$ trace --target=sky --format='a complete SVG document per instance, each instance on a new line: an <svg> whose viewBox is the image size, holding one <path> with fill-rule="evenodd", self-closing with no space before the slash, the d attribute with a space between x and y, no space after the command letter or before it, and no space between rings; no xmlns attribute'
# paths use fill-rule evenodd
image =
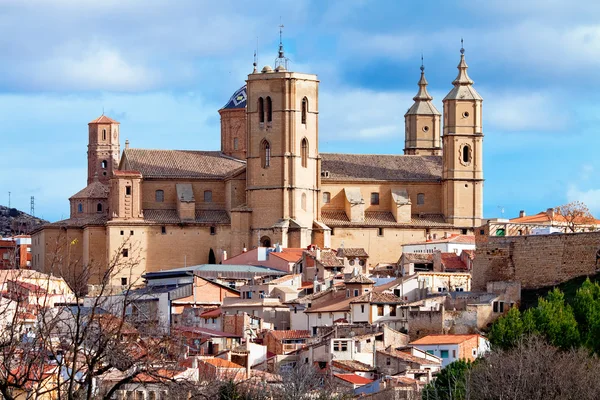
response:
<svg viewBox="0 0 600 400"><path fill-rule="evenodd" d="M273 65L277 52L279 24L284 24L283 39L291 70L317 74L320 80L320 152L402 154L404 139L404 115L418 89L420 58L423 53L429 90L438 109L456 74L462 36L470 75L483 99L484 159L484 217L517 217L520 209L532 214L576 199L585 202L596 216L600 216L600 181L594 178L600 169L598 130L600 99L600 2L545 0L453 0L414 2L391 0L271 1L267 2L183 0L0 0L0 204L6 205L11 191L11 206L29 212L31 196L35 196L35 215L53 221L69 217L68 198L85 186L87 170L87 123L103 113L121 122L121 147L127 138L135 148L219 150L220 144L219 110L252 70L253 54L258 42L258 66Z"/></svg>

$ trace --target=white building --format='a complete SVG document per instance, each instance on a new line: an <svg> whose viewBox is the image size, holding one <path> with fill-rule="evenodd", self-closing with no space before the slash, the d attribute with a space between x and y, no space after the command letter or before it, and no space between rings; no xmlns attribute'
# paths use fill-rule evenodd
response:
<svg viewBox="0 0 600 400"><path fill-rule="evenodd" d="M476 334L468 334L464 335L429 335L419 339L410 343L414 347L441 358L443 367L457 360L461 359L469 361L473 361L490 350L490 345L488 340L483 336Z"/></svg>
<svg viewBox="0 0 600 400"><path fill-rule="evenodd" d="M439 251L443 253L454 253L458 255L462 253L463 250L475 250L475 237L470 235L451 235L445 238L436 238L435 235L432 239L424 242L420 242L410 243L402 245L402 253L419 253L432 254L436 251Z"/></svg>

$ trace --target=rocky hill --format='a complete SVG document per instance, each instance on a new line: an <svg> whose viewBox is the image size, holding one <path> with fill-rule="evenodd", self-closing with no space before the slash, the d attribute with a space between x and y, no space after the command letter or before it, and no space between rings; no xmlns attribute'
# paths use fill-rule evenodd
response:
<svg viewBox="0 0 600 400"><path fill-rule="evenodd" d="M46 223L47 221L37 218L14 208L10 208L0 205L0 236L5 237L20 234L27 234L40 225Z"/></svg>

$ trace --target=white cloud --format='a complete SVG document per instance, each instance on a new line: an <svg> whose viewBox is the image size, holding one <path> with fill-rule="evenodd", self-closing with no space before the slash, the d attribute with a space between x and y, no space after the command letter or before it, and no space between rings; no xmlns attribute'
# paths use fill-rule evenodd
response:
<svg viewBox="0 0 600 400"><path fill-rule="evenodd" d="M404 140L404 114L412 102L413 94L405 92L380 92L362 89L344 89L335 92L321 91L319 100L320 124L319 130L321 140L345 141L355 139L366 140L396 137L400 141Z"/></svg>
<svg viewBox="0 0 600 400"><path fill-rule="evenodd" d="M480 92L485 100L483 108L484 118L484 126L485 130L504 131L560 131L565 129L569 120L570 109L556 99L562 98L555 93L529 92L503 92L488 91L483 88Z"/></svg>
<svg viewBox="0 0 600 400"><path fill-rule="evenodd" d="M591 212L596 216L600 213L600 189L581 189L574 185L570 186L567 192L567 199L569 202L574 201L580 201L587 205Z"/></svg>

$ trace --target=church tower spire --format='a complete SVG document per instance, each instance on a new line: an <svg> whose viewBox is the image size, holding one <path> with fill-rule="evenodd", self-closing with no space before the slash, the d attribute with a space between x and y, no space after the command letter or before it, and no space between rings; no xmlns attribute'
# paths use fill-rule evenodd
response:
<svg viewBox="0 0 600 400"><path fill-rule="evenodd" d="M458 65L458 74L452 83L454 86L443 100L444 110L443 155L442 181L443 187L443 207L447 222L467 230L480 226L483 212L483 165L482 98L473 86L473 82L467 74L468 67L465 58L465 50L461 39L460 61Z"/></svg>
<svg viewBox="0 0 600 400"><path fill-rule="evenodd" d="M423 57L421 57L421 76L418 83L419 89L416 95L413 99L414 103L409 109L405 115L405 142L404 155L441 155L440 130L440 113L432 103L433 97L428 93L427 88L428 83L425 77L425 68L423 62Z"/></svg>

